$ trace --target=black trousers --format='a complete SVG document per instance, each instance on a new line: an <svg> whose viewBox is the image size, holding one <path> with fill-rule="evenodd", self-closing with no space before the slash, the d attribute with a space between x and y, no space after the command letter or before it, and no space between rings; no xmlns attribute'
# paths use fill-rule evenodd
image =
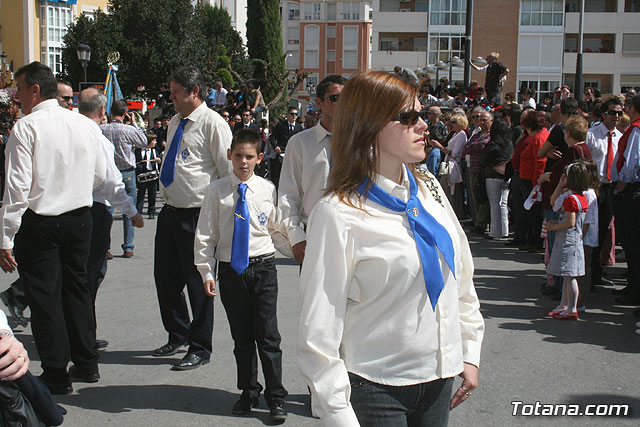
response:
<svg viewBox="0 0 640 427"><path fill-rule="evenodd" d="M194 353L209 360L212 349L213 319L213 298L206 295L201 277L194 264L194 241L200 208L180 209L165 205L159 213L155 239L154 275L161 316L164 328L169 333L169 343L189 343L189 353ZM190 320L184 293L185 284L188 290L193 320Z"/></svg>
<svg viewBox="0 0 640 427"><path fill-rule="evenodd" d="M257 355L259 355L266 384L265 398L269 403L272 399L285 397L288 393L282 384L282 352L280 348L281 337L277 325L277 297L278 289L275 256L255 263L251 263L240 276L232 269L229 263L219 262L218 282L221 300L227 314L234 343L234 354L237 366L237 388L254 397L258 397L263 387L258 381Z"/></svg>
<svg viewBox="0 0 640 427"><path fill-rule="evenodd" d="M101 203L94 202L91 211L92 223L91 240L91 244L87 266L87 273L88 287L91 294L94 307L98 289L106 274L107 254L110 244L110 234L113 222L113 218L107 206Z"/></svg>
<svg viewBox="0 0 640 427"><path fill-rule="evenodd" d="M622 245L625 252L626 259L630 275L629 279L629 283L631 287L631 295L640 298L640 222L637 217L640 207L640 183L633 183L628 185L622 193L613 196L613 207L615 218L615 226L622 238Z"/></svg>
<svg viewBox="0 0 640 427"><path fill-rule="evenodd" d="M147 215L155 215L156 211L156 201L158 185L158 180L152 180L154 181L140 182L137 183L137 195L136 208L139 214L143 215L143 210L145 194L146 192L148 195L148 206Z"/></svg>
<svg viewBox="0 0 640 427"><path fill-rule="evenodd" d="M31 311L32 330L44 373L55 382L68 382L66 369L70 359L78 366L91 372L98 372L98 354L94 347L96 330L92 300L87 284L86 268L88 259L92 222L89 208L82 208L54 217L41 216L28 209L22 218L22 224L15 238L14 250L21 280L24 286Z"/></svg>
<svg viewBox="0 0 640 427"><path fill-rule="evenodd" d="M599 283L603 274L603 268L601 264L601 251L607 235L609 227L613 214L613 185L603 184L600 189L599 196L597 201L598 205L598 247L594 249L591 261L591 283Z"/></svg>

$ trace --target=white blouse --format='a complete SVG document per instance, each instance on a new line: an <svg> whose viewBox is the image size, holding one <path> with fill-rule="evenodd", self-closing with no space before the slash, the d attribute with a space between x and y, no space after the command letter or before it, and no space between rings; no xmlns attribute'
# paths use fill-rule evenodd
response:
<svg viewBox="0 0 640 427"><path fill-rule="evenodd" d="M411 385L454 376L462 372L464 361L479 366L481 343L484 331L484 322L479 310L479 303L473 284L473 262L467 239L441 187L436 185L442 206L419 179L420 188L418 195L425 208L450 233L455 251L456 280L440 254L440 264L445 284L434 313L426 292L420 259L408 220L404 212L396 212L368 200L365 204L366 212L341 203L335 195L324 197L312 212L307 232L308 240L300 281L302 305L298 337L298 360L303 374L313 394L314 412L328 426L359 426L350 403L350 383L346 372L351 372L377 383L396 386ZM405 174L402 186L379 175L376 182L383 190L406 201L409 196L409 183Z"/></svg>

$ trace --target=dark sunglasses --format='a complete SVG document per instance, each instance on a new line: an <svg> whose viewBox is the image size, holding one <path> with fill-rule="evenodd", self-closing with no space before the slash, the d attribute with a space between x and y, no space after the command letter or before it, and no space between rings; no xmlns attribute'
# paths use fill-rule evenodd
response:
<svg viewBox="0 0 640 427"><path fill-rule="evenodd" d="M622 116L623 112L624 111L610 110L609 110L606 112L609 116L610 115Z"/></svg>
<svg viewBox="0 0 640 427"><path fill-rule="evenodd" d="M231 116L227 115L222 115L223 118L228 118Z"/></svg>
<svg viewBox="0 0 640 427"><path fill-rule="evenodd" d="M334 103L338 101L339 95L340 94L334 94L327 97L322 98L324 99L328 99L327 98L332 102Z"/></svg>
<svg viewBox="0 0 640 427"><path fill-rule="evenodd" d="M296 112L289 112L291 113L287 113L292 116L296 116L299 114Z"/></svg>
<svg viewBox="0 0 640 427"><path fill-rule="evenodd" d="M405 111L398 114L391 119L391 121L399 121L402 125L409 126L415 126L420 118L420 113L415 110L408 110L410 111Z"/></svg>
<svg viewBox="0 0 640 427"><path fill-rule="evenodd" d="M479 115L472 115L472 118L478 118L481 116Z"/></svg>
<svg viewBox="0 0 640 427"><path fill-rule="evenodd" d="M73 96L61 96L60 98L65 101L68 102L73 99Z"/></svg>

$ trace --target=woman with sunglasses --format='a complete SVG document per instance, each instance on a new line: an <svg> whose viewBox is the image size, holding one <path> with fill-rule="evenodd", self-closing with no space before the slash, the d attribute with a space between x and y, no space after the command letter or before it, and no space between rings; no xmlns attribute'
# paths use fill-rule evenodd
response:
<svg viewBox="0 0 640 427"><path fill-rule="evenodd" d="M417 88L388 73L368 72L350 78L340 96L332 130L332 166L327 194L315 207L308 222L306 255L300 279L302 304L298 344L299 364L312 393L312 410L328 426L447 426L449 410L468 398L477 386L479 357L484 325L472 280L473 264L468 242L443 191L431 175L420 174L413 165L424 158L424 132L428 127L418 114ZM464 381L453 391L454 377L460 374Z"/></svg>

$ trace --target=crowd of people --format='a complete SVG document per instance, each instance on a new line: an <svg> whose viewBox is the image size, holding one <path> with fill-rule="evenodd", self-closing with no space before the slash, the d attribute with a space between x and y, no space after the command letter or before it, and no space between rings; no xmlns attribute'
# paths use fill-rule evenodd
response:
<svg viewBox="0 0 640 427"><path fill-rule="evenodd" d="M503 242L506 248L545 253L546 279L540 291L561 301L545 314L555 319L577 320L594 286L608 282L605 267L615 261L615 245L621 241L629 267L627 287L616 291L619 303L640 305L639 225L633 220L640 194L640 96L631 94L597 99L591 90L579 101L565 87L557 88L557 98L536 103L534 91L502 95L502 83L508 72L495 52L488 56L486 91L475 82L467 90L442 78L436 88L398 66L394 73L366 72L348 79L330 74L316 86L316 109L301 117L298 107L290 106L284 116L263 120L264 104L260 91L248 85L231 95L216 81L211 92L197 67L181 67L170 76L160 107L167 110L143 129L122 100L114 102L108 119L104 94L87 88L78 96L79 115L68 110L70 86L37 61L15 73L23 116L12 128L6 147L6 185L0 216L2 239L0 266L6 273L17 269L21 278L0 296L15 319L26 326L23 310L30 306L32 329L43 372L39 380L53 394L71 394L73 382L99 382L99 350L109 343L96 338L95 300L109 260L113 207L123 213L123 258L133 257L133 229L144 225L142 214L146 192L148 220L156 219L156 194L159 190L164 203L157 216L153 269L160 316L168 341L150 353L157 357L173 356L185 345L188 353L170 368L179 372L207 365L212 354L213 298L219 295L230 324L240 396L230 412L243 416L257 406L262 392L274 422L287 419L277 312L276 250L300 263L301 311L296 355L311 395L311 412L331 426L356 426L386 420L383 425L447 425L449 411L468 399L476 388L484 324L473 282L473 262L466 232ZM0 359L0 376L12 379L26 371L29 356L13 341L11 354ZM258 383L258 358L267 384ZM452 386L457 375L463 378L459 388Z"/></svg>

